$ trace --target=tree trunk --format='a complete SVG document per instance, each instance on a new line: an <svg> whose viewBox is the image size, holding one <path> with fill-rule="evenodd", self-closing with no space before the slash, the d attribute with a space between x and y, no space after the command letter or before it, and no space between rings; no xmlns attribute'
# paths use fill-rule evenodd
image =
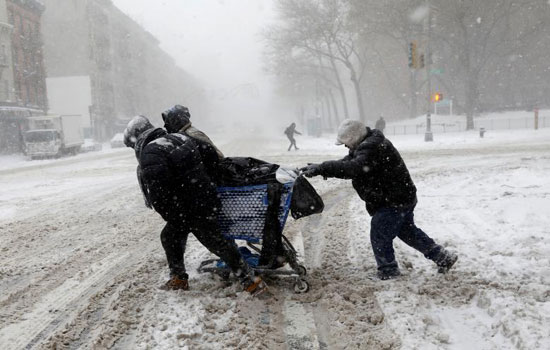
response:
<svg viewBox="0 0 550 350"><path fill-rule="evenodd" d="M367 125L367 120L364 109L364 105L362 93L359 80L357 79L357 75L351 63L347 61L346 65L350 71L351 75L351 79L355 89L360 120L366 125Z"/></svg>
<svg viewBox="0 0 550 350"><path fill-rule="evenodd" d="M332 67L335 76L339 91L341 96L344 114L345 118L349 118L349 113L348 109L346 93L343 85L334 59L330 58L331 67Z"/></svg>
<svg viewBox="0 0 550 350"><path fill-rule="evenodd" d="M327 117L327 125L326 129L328 130L332 130L334 125L331 107L331 105L328 94L325 93L323 97L324 104Z"/></svg>
<svg viewBox="0 0 550 350"><path fill-rule="evenodd" d="M469 72L468 74L467 81L465 85L466 90L465 93L465 101L466 123L466 130L474 130L474 114L477 108L478 86L478 82L477 77L475 77L473 73Z"/></svg>
<svg viewBox="0 0 550 350"><path fill-rule="evenodd" d="M339 126L340 122L341 122L338 109L337 107L335 98L332 92L332 89L328 89L328 94L329 98L330 98L334 113L335 123L335 129Z"/></svg>

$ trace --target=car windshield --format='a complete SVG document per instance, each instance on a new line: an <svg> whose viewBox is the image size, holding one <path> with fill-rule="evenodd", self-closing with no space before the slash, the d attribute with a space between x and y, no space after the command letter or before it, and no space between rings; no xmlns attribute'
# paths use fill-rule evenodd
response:
<svg viewBox="0 0 550 350"><path fill-rule="evenodd" d="M54 140L55 132L56 131L50 130L43 130L39 131L30 131L26 133L25 140L28 142L48 142Z"/></svg>

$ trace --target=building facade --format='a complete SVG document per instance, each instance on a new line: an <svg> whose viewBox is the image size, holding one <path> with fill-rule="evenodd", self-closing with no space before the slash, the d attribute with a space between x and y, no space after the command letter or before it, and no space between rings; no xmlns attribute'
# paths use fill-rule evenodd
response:
<svg viewBox="0 0 550 350"><path fill-rule="evenodd" d="M8 12L6 0L0 0L0 104L9 103L13 103L16 101L14 87L14 79L12 59L12 43L11 45L12 37L13 25L8 22Z"/></svg>
<svg viewBox="0 0 550 350"><path fill-rule="evenodd" d="M47 109L45 74L43 61L41 31L41 18L44 8L42 2L34 0L0 0L0 153L16 153L24 151L23 134L26 128L27 117L45 113Z"/></svg>
<svg viewBox="0 0 550 350"><path fill-rule="evenodd" d="M45 10L43 16L43 29L45 61L48 78L75 76L90 76L91 100L89 123L92 135L98 140L106 140L123 130L128 120L135 115L142 114L160 122L160 113L171 105L178 103L190 103L185 98L194 88L193 80L181 69L177 67L173 59L159 48L159 41L113 5L110 0L84 0L78 1L56 0L45 0Z"/></svg>
<svg viewBox="0 0 550 350"><path fill-rule="evenodd" d="M32 108L47 111L47 98L43 57L43 49L41 31L41 16L44 10L44 6L40 1L32 0L7 0L8 23L12 26L12 53L13 65L15 98L19 106Z"/></svg>

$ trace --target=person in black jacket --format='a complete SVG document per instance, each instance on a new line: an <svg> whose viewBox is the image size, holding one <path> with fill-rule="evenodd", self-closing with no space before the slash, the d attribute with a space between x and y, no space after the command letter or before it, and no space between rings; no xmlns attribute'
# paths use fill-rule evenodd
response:
<svg viewBox="0 0 550 350"><path fill-rule="evenodd" d="M162 118L165 124L164 125L165 129L170 133L180 133L188 136L200 142L203 146L205 144L209 145L203 147L213 148L216 152L220 160L224 158L223 153L217 148L209 137L203 132L193 126L190 120L191 115L187 107L180 105L175 105L162 113Z"/></svg>
<svg viewBox="0 0 550 350"><path fill-rule="evenodd" d="M180 134L170 134L160 128L155 128L145 116L136 116L129 123L124 133L125 145L134 149L138 163L138 178L147 203L157 211L167 223L161 233L161 242L166 254L171 276L162 289L188 289L188 277L184 263L184 253L188 234L192 233L205 247L225 261L244 285L246 290L253 293L265 286L259 277L254 277L250 268L241 258L236 246L223 237L217 224L216 213L220 205L215 186L207 172L202 156L195 141L187 136Z"/></svg>
<svg viewBox="0 0 550 350"><path fill-rule="evenodd" d="M301 134L301 133L296 130L296 125L295 123L291 123L285 130L284 132L288 139L289 139L290 143L288 150L289 152L294 145L295 150L299 150L298 149L296 145L296 141L294 138L294 134L302 135Z"/></svg>
<svg viewBox="0 0 550 350"><path fill-rule="evenodd" d="M384 119L381 115L380 118L376 121L375 128L376 129L380 130L382 132L384 131L386 124L385 120Z"/></svg>
<svg viewBox="0 0 550 350"><path fill-rule="evenodd" d="M367 212L372 216L370 238L378 268L378 277L383 280L393 278L400 275L399 268L394 256L393 239L398 237L410 246L423 253L425 257L434 261L438 266L441 273L447 272L457 260L457 255L446 250L435 242L414 223L414 209L417 203L416 189L405 164L399 153L388 139L379 131L370 129L361 122L349 119L344 121L339 128L337 138L337 145L344 144L349 150L349 154L341 160L327 161L320 164L311 164L301 169L306 176L310 177L318 175L352 180L352 185L366 205Z"/></svg>
<svg viewBox="0 0 550 350"><path fill-rule="evenodd" d="M171 133L179 133L191 137L197 145L207 172L211 180L219 186L235 186L246 185L241 180L255 177L248 173L253 170L270 170L278 168L277 164L263 167L249 166L242 166L249 158L237 158L231 157L225 158L223 154L214 144L206 134L192 126L190 120L191 116L187 107L180 105L176 105L161 113L165 129ZM272 181L263 179L268 186L268 206L262 240L262 249L258 265L267 268L277 268L284 265L284 253L282 241L282 230L279 226L278 215L278 209L280 205L282 186L273 177ZM234 174L235 169L240 169L242 173Z"/></svg>

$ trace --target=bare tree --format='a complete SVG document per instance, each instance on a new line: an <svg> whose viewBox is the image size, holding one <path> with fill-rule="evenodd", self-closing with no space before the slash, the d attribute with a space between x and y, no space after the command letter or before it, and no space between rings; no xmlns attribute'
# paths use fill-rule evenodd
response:
<svg viewBox="0 0 550 350"><path fill-rule="evenodd" d="M362 45L369 47L374 55L373 59L376 63L376 69L383 73L395 99L407 105L409 112L409 117L413 118L417 116L418 92L423 83L418 70L412 67L408 67L407 82L401 80L401 70L395 70L395 63L390 61L380 53L379 47L396 46L400 49L403 57L408 57L410 42L421 40L424 36L422 25L426 12L426 0L397 0L387 1L365 0L350 0L354 21L361 35ZM403 89L408 90L408 102L403 99Z"/></svg>
<svg viewBox="0 0 550 350"><path fill-rule="evenodd" d="M361 83L366 65L366 57L365 52L357 43L359 33L350 26L349 19L349 5L347 1L341 0L279 0L277 4L279 13L284 24L276 26L279 36L293 49L285 52L302 52L309 53L314 60L320 58L331 67L343 101L347 100L344 87L339 74L340 66L347 69L356 94L357 103L360 119L366 120ZM347 105L345 101L344 115L348 118Z"/></svg>
<svg viewBox="0 0 550 350"><path fill-rule="evenodd" d="M487 68L493 63L503 57L515 54L520 54L535 43L537 36L541 34L548 21L548 5L536 0L494 0L488 1L466 0L441 0L433 3L431 8L436 18L436 24L433 31L435 39L442 43L442 59L448 61L447 65L453 65L457 68L454 75L450 74L441 80L457 80L462 84L464 100L464 108L467 119L467 129L474 129L473 117L479 105L480 87L480 82L487 73Z"/></svg>
<svg viewBox="0 0 550 350"><path fill-rule="evenodd" d="M307 51L294 49L294 48L285 37L280 34L286 34L277 28L270 27L264 33L264 38L266 39L267 49L264 54L265 67L271 73L278 77L278 80L281 87L281 91L292 97L307 95L313 98L319 103L319 100L326 99L325 104L333 109L325 109L327 112L327 119L326 124L331 128L340 121L337 105L332 90L336 89L342 92L343 88L340 77L340 73L331 65L329 65L326 59L317 54ZM341 96L343 112L347 115L347 100L345 94L345 90Z"/></svg>

